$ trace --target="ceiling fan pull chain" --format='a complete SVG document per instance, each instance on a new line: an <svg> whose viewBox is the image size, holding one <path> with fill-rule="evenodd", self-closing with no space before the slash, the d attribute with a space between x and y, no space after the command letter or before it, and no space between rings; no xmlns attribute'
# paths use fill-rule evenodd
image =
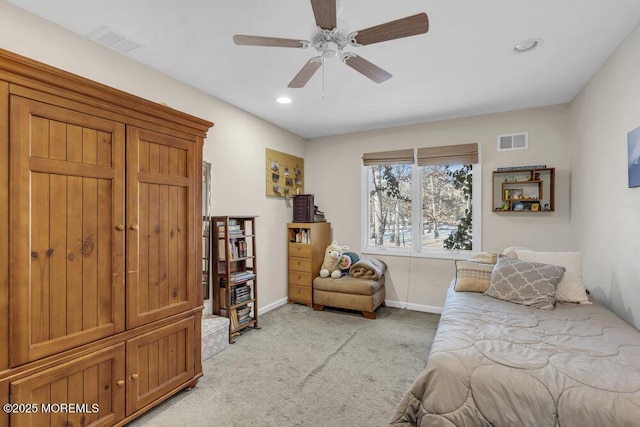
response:
<svg viewBox="0 0 640 427"><path fill-rule="evenodd" d="M322 62L322 92L321 99L325 99L325 64L326 62L323 57Z"/></svg>

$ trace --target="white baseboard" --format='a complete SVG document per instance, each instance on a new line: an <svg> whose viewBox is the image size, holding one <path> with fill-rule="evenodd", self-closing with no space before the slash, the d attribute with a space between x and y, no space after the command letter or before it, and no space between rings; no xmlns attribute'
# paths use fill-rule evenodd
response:
<svg viewBox="0 0 640 427"><path fill-rule="evenodd" d="M427 305L413 304L404 302L389 300L385 300L386 306L396 308L406 309L414 311L424 312L438 314L442 314L442 307L432 306ZM259 309L258 314L259 316L286 304L287 304L289 298L284 298L273 303Z"/></svg>
<svg viewBox="0 0 640 427"><path fill-rule="evenodd" d="M437 314L442 314L442 307L424 305L414 304L404 302L388 300L385 300L385 304L389 307L399 308L406 309L414 311L425 312Z"/></svg>
<svg viewBox="0 0 640 427"><path fill-rule="evenodd" d="M287 304L288 300L288 298L284 298L282 299L277 301L264 307L260 308L259 307L258 314L259 316L286 304Z"/></svg>

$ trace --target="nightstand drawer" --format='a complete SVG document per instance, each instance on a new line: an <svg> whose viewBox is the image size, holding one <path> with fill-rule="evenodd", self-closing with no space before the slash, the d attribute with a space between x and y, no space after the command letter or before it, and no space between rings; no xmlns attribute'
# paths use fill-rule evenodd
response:
<svg viewBox="0 0 640 427"><path fill-rule="evenodd" d="M289 257L288 266L289 266L289 270L307 272L311 273L311 258L295 257Z"/></svg>
<svg viewBox="0 0 640 427"><path fill-rule="evenodd" d="M311 257L311 244L295 243L291 243L290 241L289 246L289 256L296 257Z"/></svg>
<svg viewBox="0 0 640 427"><path fill-rule="evenodd" d="M291 271L289 273L289 285L300 285L304 286L311 287L312 281L311 273L307 272Z"/></svg>
<svg viewBox="0 0 640 427"><path fill-rule="evenodd" d="M309 286L289 285L289 299L294 300L308 302L312 302L312 288Z"/></svg>

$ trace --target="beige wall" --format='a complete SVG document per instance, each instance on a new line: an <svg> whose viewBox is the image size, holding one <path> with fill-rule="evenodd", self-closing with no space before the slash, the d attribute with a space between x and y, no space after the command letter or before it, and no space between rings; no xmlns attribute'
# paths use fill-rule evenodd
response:
<svg viewBox="0 0 640 427"><path fill-rule="evenodd" d="M286 224L291 220L291 209L286 207L283 200L267 199L265 195L264 152L267 147L302 157L304 153L304 140L256 117L161 74L0 0L0 47L153 101L164 102L177 109L214 122L215 126L209 131L204 150L204 160L212 162L212 214L217 215L259 214L257 226L259 235L257 245L260 294L259 307L263 309L283 302L286 297Z"/></svg>
<svg viewBox="0 0 640 427"><path fill-rule="evenodd" d="M332 223L334 239L356 251L361 252L361 156L365 152L476 142L480 144L482 172L482 249L486 251L500 251L507 246L518 245L540 250L566 250L570 248L569 229L569 188L568 105L555 106L494 114L315 139L308 142L306 154L306 174L309 184L306 191L315 194L316 203ZM556 169L556 212L535 214L509 214L492 212L492 171L499 166L545 164ZM447 288L455 272L454 261L407 257L387 257L382 257L389 265L390 284L387 290L388 299L414 308L428 310L442 306ZM496 135L521 131L529 132L529 149L498 153Z"/></svg>
<svg viewBox="0 0 640 427"><path fill-rule="evenodd" d="M640 329L640 266L638 255L640 251L640 188L628 188L627 167L627 133L640 126L640 27L637 27L611 56L571 104L570 113L572 134L571 139L571 166L572 170L571 199L572 207L571 226L572 246L584 253L584 279L587 287L598 300L604 302L628 322Z"/></svg>
<svg viewBox="0 0 640 427"><path fill-rule="evenodd" d="M286 252L285 229L292 213L283 201L264 197L263 161L266 147L305 157L306 187L332 223L334 238L360 252L361 156L363 152L471 142L480 142L483 171L482 222L482 250L498 251L509 245L521 245L541 250L581 250L585 256L585 282L595 296L637 327L640 321L639 267L636 260L640 247L640 189L628 189L626 179L626 133L640 125L640 56L640 30L636 29L612 56L572 104L458 119L312 140L306 145L302 139L249 114L101 47L0 0L0 47L35 59L154 101L165 102L178 109L215 122L205 145L204 159L212 163L212 205L214 214L258 214L259 238L260 307L264 309L283 302L286 295ZM491 171L501 165L545 164L557 167L556 212L542 215L512 215L491 213ZM453 261L404 257L383 257L390 267L388 298L418 309L436 310L442 305L446 289L454 271ZM529 131L530 150L500 153L496 151L496 134Z"/></svg>

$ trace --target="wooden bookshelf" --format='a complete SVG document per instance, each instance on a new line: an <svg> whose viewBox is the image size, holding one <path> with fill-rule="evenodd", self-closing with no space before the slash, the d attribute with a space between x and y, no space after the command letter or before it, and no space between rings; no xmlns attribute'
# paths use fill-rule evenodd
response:
<svg viewBox="0 0 640 427"><path fill-rule="evenodd" d="M213 216L211 223L211 235L213 259L213 314L230 318L230 326L229 335L230 343L234 343L234 337L242 333L248 328L259 329L258 322L258 280L256 260L256 241L255 228L256 216Z"/></svg>

